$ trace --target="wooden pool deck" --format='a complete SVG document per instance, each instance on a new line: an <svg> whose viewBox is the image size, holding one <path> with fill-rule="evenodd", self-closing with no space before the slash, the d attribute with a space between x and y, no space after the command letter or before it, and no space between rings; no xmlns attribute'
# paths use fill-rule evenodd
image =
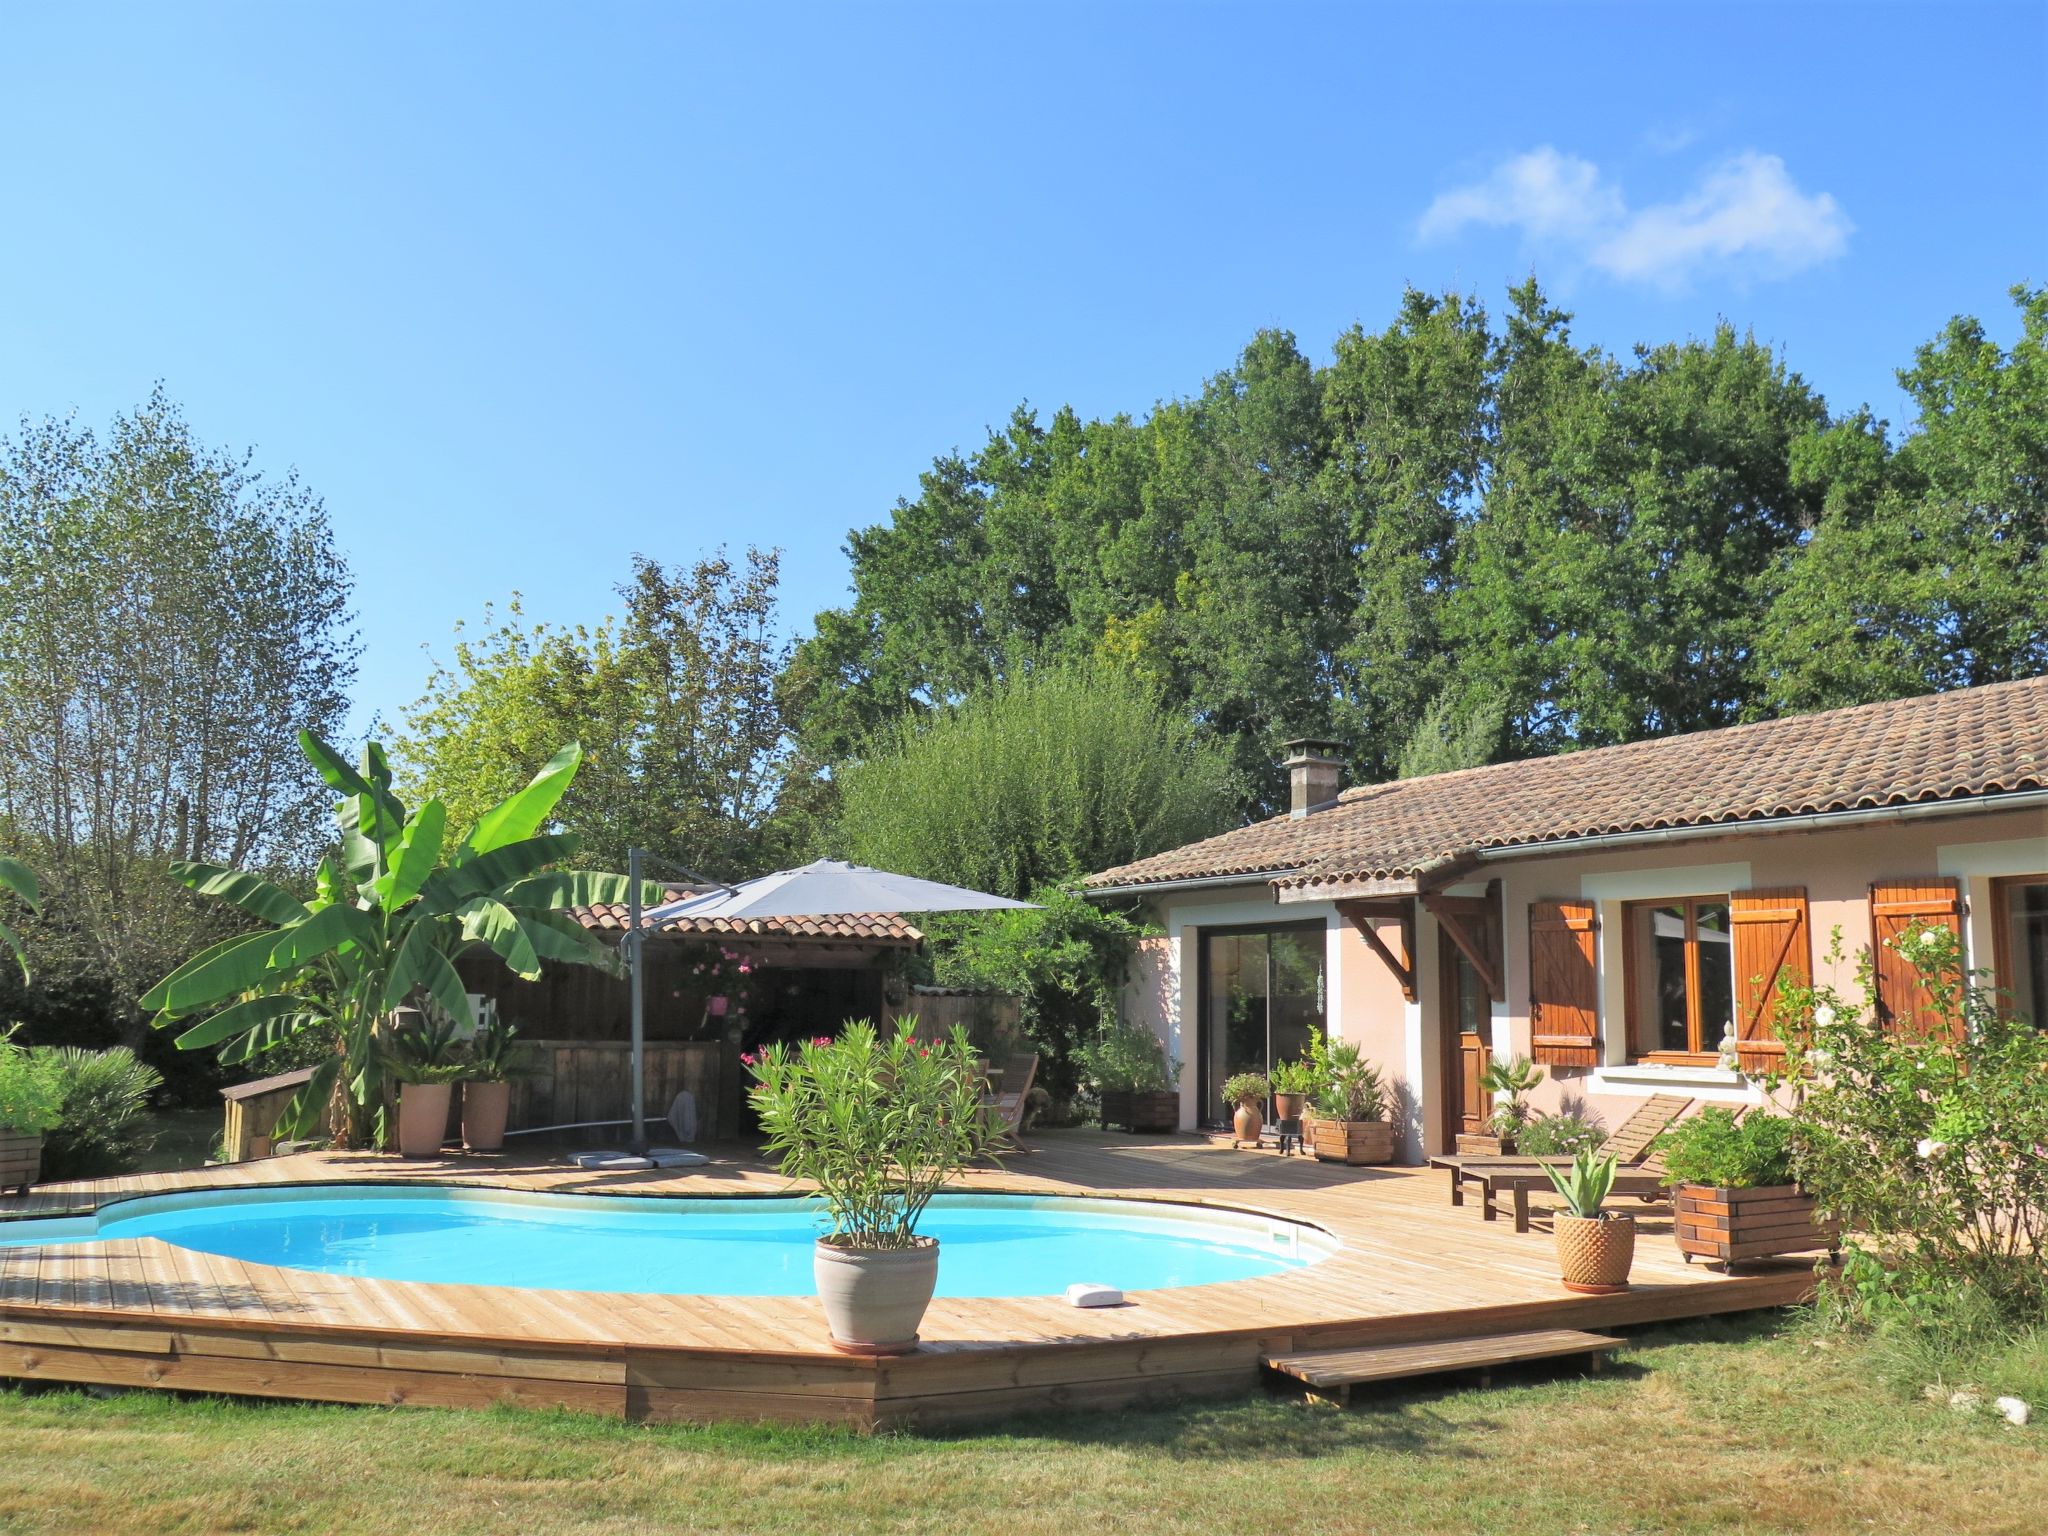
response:
<svg viewBox="0 0 2048 1536"><path fill-rule="evenodd" d="M1027 1410L1245 1390L1258 1383L1266 1354L1479 1337L1528 1329L1605 1328L1785 1305L1811 1295L1811 1259L1774 1261L1729 1277L1681 1262L1666 1206L1641 1207L1633 1290L1619 1297L1574 1297L1557 1283L1552 1237L1451 1206L1442 1175L1408 1168L1349 1168L1177 1138L1054 1132L1033 1137L1033 1153L964 1180L966 1191L1100 1195L1217 1205L1317 1225L1342 1245L1323 1262L1273 1277L1133 1295L1123 1308L1079 1311L1054 1298L934 1301L916 1355L874 1362L833 1352L816 1298L631 1295L366 1280L242 1263L143 1240L0 1250L0 1377L370 1403L476 1406L507 1400L642 1420L755 1419L932 1425ZM250 1185L410 1181L617 1195L758 1195L790 1192L774 1170L741 1149L726 1149L708 1166L668 1172L585 1172L532 1155L414 1162L361 1154L306 1154L191 1172L42 1186L23 1199L0 1198L0 1218L77 1211L140 1194Z"/></svg>

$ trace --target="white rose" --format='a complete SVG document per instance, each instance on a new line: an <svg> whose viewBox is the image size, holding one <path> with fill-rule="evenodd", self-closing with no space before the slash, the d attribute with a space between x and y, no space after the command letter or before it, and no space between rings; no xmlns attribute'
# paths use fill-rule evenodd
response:
<svg viewBox="0 0 2048 1536"><path fill-rule="evenodd" d="M1933 1139L1922 1139L1917 1143L1916 1148L1918 1156L1923 1159L1930 1159L1939 1155L1947 1149L1946 1143Z"/></svg>
<svg viewBox="0 0 2048 1536"><path fill-rule="evenodd" d="M1807 1052L1807 1060L1816 1065L1824 1067L1832 1063L1833 1058L1831 1053L1823 1049Z"/></svg>
<svg viewBox="0 0 2048 1536"><path fill-rule="evenodd" d="M1923 948L1931 947L1938 942L1938 931L1933 929L1927 929L1922 932L1919 942Z"/></svg>
<svg viewBox="0 0 2048 1536"><path fill-rule="evenodd" d="M1824 1028L1832 1026L1836 1020L1836 1013L1830 1005L1822 1004L1814 1010L1814 1020L1817 1025Z"/></svg>

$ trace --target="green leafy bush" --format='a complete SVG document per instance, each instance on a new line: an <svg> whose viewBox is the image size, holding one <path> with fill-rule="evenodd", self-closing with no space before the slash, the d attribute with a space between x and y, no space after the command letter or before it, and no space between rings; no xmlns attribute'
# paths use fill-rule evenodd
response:
<svg viewBox="0 0 2048 1536"><path fill-rule="evenodd" d="M1793 1171L1821 1209L1850 1228L1848 1273L1862 1277L1856 1304L1873 1318L1888 1310L1943 1312L1960 1291L1976 1290L2018 1327L2048 1318L2048 1034L2007 1015L1964 968L1958 940L1945 926L1914 926L1892 941L1918 974L1938 1026L1928 1034L1882 1027L1868 1003L1856 1005L1829 987L1788 989L1773 1022L1787 1049L1787 1070L1778 1085L1792 1094ZM1865 954L1858 972L1864 999L1874 996L1874 962ZM1830 959L1839 963L1842 943L1837 932Z"/></svg>
<svg viewBox="0 0 2048 1536"><path fill-rule="evenodd" d="M1792 1121L1778 1115L1756 1112L1739 1121L1732 1110L1711 1106L1665 1130L1660 1138L1669 1184L1687 1183L1732 1188L1755 1188L1792 1183Z"/></svg>
<svg viewBox="0 0 2048 1536"><path fill-rule="evenodd" d="M1318 1068L1318 1085L1314 1090L1313 1107L1320 1116L1343 1121L1376 1121L1385 1118L1385 1091L1382 1072L1364 1059L1360 1046L1342 1039L1332 1043L1318 1036L1311 1044L1312 1057Z"/></svg>
<svg viewBox="0 0 2048 1536"><path fill-rule="evenodd" d="M1553 1114L1534 1116L1516 1131L1518 1152L1533 1156L1573 1156L1583 1151L1595 1151L1605 1144L1607 1133L1603 1128L1577 1115Z"/></svg>
<svg viewBox="0 0 2048 1536"><path fill-rule="evenodd" d="M22 1135L44 1134L60 1122L64 1090L49 1059L15 1046L0 1037L0 1130Z"/></svg>
<svg viewBox="0 0 2048 1536"><path fill-rule="evenodd" d="M1270 1076L1273 1091L1278 1094L1301 1095L1312 1099L1324 1086L1324 1076L1321 1064L1312 1053L1309 1057L1274 1064ZM1312 1040L1311 1053L1316 1048Z"/></svg>
<svg viewBox="0 0 2048 1536"><path fill-rule="evenodd" d="M1222 1098L1227 1105L1248 1106L1262 1110L1272 1091L1271 1082L1264 1074L1247 1072L1232 1075L1222 1085Z"/></svg>
<svg viewBox="0 0 2048 1536"><path fill-rule="evenodd" d="M980 1104L984 1070L963 1028L939 1042L919 1041L909 1020L884 1040L867 1020L849 1023L837 1039L819 1038L791 1048L779 1043L741 1057L756 1078L749 1095L759 1117L766 1150L778 1157L784 1177L812 1182L829 1215L828 1240L850 1247L892 1249L915 1245L917 1223L931 1198L957 1171L991 1151L1000 1133Z"/></svg>
<svg viewBox="0 0 2048 1536"><path fill-rule="evenodd" d="M481 1024L467 1045L464 1055L465 1079L482 1082L504 1082L530 1074L535 1070L531 1052L517 1042L519 1026L494 1016Z"/></svg>
<svg viewBox="0 0 2048 1536"><path fill-rule="evenodd" d="M1088 1083L1098 1092L1169 1092L1177 1086L1182 1065L1167 1058L1162 1044L1150 1032L1117 1024L1105 1029L1077 1053L1081 1070Z"/></svg>
<svg viewBox="0 0 2048 1536"><path fill-rule="evenodd" d="M1543 1069L1524 1056L1491 1059L1481 1075L1480 1085L1499 1101L1487 1120L1488 1126L1494 1136L1518 1139L1531 1117L1526 1097L1543 1079Z"/></svg>
<svg viewBox="0 0 2048 1536"><path fill-rule="evenodd" d="M385 1067L393 1079L402 1084L436 1084L457 1082L469 1073L469 1065L452 1021L436 1012L418 1022L391 1032L384 1053Z"/></svg>
<svg viewBox="0 0 2048 1536"><path fill-rule="evenodd" d="M43 1152L43 1177L50 1180L98 1177L130 1171L150 1144L149 1118L151 1098L162 1085L163 1077L124 1046L98 1052L68 1046L36 1049L31 1054L46 1065L60 1093L59 1122L47 1132Z"/></svg>

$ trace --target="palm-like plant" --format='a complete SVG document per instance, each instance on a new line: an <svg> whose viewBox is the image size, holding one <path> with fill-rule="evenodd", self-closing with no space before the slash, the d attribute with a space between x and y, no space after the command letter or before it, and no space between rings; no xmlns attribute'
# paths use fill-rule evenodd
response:
<svg viewBox="0 0 2048 1536"><path fill-rule="evenodd" d="M40 886L34 872L18 859L0 855L0 888L10 892L33 912L40 912ZM12 953L26 981L30 976L25 949L16 934L4 924L0 922L0 940Z"/></svg>
<svg viewBox="0 0 2048 1536"><path fill-rule="evenodd" d="M565 914L569 908L628 899L627 877L551 868L575 852L575 836L539 832L574 777L582 752L573 744L558 752L527 786L485 812L459 841L449 842L444 805L433 798L409 812L392 792L390 768L380 744L368 743L357 770L309 732L301 732L300 745L323 778L343 797L336 808L340 853L322 859L309 902L255 874L181 860L171 864L173 875L195 891L227 900L269 926L213 946L188 960L141 999L162 1025L218 1009L177 1037L180 1049L219 1047L222 1061L233 1065L308 1031L332 1031L338 1043L279 1120L279 1136L306 1135L326 1116L335 1135L360 1145L379 1123L395 1011L417 996L465 1030L475 1025L469 999L452 961L470 947L486 947L523 979L538 978L544 961L613 966L611 949Z"/></svg>

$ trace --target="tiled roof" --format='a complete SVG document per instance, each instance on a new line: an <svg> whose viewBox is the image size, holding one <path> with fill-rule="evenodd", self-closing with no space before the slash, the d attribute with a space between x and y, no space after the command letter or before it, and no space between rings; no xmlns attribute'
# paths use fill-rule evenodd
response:
<svg viewBox="0 0 2048 1536"><path fill-rule="evenodd" d="M710 918L674 918L660 925L658 932L719 938L875 944L896 947L914 947L922 941L922 933L895 914L865 914L740 919ZM627 929L629 912L624 903L572 908L568 914L588 929L606 933L622 933ZM715 887L671 884L664 888L668 900L701 893Z"/></svg>
<svg viewBox="0 0 2048 1536"><path fill-rule="evenodd" d="M2048 786L2048 677L2013 682L1355 788L1302 818L1278 817L1090 876L1093 887L1260 874L1291 888L1413 876L1420 870L1486 849L1527 846L1586 836L1754 822L1800 815L1965 798Z"/></svg>

